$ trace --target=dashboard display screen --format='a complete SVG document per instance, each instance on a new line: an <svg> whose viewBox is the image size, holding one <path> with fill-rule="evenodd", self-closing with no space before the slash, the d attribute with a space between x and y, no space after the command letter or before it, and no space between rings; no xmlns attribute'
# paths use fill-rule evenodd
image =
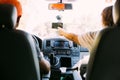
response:
<svg viewBox="0 0 120 80"><path fill-rule="evenodd" d="M67 41L55 41L54 43L54 47L69 47L69 42Z"/></svg>

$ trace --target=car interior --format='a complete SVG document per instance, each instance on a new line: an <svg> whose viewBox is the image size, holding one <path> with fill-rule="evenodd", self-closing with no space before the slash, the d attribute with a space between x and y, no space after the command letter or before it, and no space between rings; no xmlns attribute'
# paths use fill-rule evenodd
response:
<svg viewBox="0 0 120 80"><path fill-rule="evenodd" d="M119 59L120 55L119 53L120 53L119 47L120 41L119 43L120 38L119 37L120 29L119 25L120 27L120 8L119 6L120 0L117 0L115 4L113 6L113 18L115 26L112 27L114 28L111 28L103 29L98 35L94 46L92 52L91 50L91 55L87 68L88 66L87 71L86 80L118 80L120 79L119 75L120 76L119 70L120 64L118 63L120 63Z"/></svg>
<svg viewBox="0 0 120 80"><path fill-rule="evenodd" d="M40 67L37 54L36 45L34 40L32 36L33 34L27 31L19 29L15 29L15 25L17 20L17 11L15 7L15 6L8 4L0 4L0 38L1 36L0 43L0 54L1 52L0 61L0 69L1 75L0 80L120 80L120 70L119 72L120 63L119 59L120 55L119 44L120 46L120 40L119 36L120 30L120 0L116 0L113 6L113 12L114 26L110 28L106 28L100 31L95 40L95 41L94 45L90 53L88 49L79 45L74 42L62 37L52 37L42 38L37 35L34 34L34 35L39 43L40 52L42 52L43 53L46 60L49 61L50 65L51 65L51 69L48 74L42 74L41 75L39 66ZM61 12L66 11L74 9L74 7L72 3L62 2L65 0L61 0L56 2L49 2L51 0L47 0L48 2L50 4L47 4L48 10L57 12L56 11L60 12L59 14L61 14ZM65 28L64 26L65 26L64 22L62 22L62 16L57 14L56 18L56 22L52 21L51 26L50 28L53 30L49 31L46 27L45 29L50 33L51 33L55 31L55 33L58 28L58 27ZM87 55L90 55L90 58L88 64L81 64L80 70L78 67L73 66ZM45 36L45 34L40 33L40 35ZM32 29L35 30L37 29ZM50 35L49 33L48 36Z"/></svg>
<svg viewBox="0 0 120 80"><path fill-rule="evenodd" d="M39 63L37 57L37 52L35 48L35 44L31 35L24 31L14 29L16 23L17 17L17 13L16 9L13 5L7 4L0 4L0 35L1 39L0 40L0 49L1 53L0 60L0 69L1 75L0 80L34 80L40 80L40 74Z"/></svg>

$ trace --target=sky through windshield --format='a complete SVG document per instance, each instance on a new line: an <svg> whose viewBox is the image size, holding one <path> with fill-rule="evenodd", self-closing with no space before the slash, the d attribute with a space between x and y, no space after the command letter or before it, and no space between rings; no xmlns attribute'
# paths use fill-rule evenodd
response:
<svg viewBox="0 0 120 80"><path fill-rule="evenodd" d="M53 22L57 22L56 16L61 16L61 23L62 21L64 25L63 26L66 31L71 32L75 32L77 34L81 34L85 32L91 31L98 30L102 28L101 23L101 15L102 9L106 6L114 4L112 3L114 2L109 2L111 0L109 0L106 3L105 0L74 0L76 1L72 2L73 8L72 10L59 11L55 10L48 10L48 4L51 3L55 3L55 1L39 0L18 0L22 3L23 11L23 15L21 19L19 29L22 29L33 34L37 35L41 37L51 37L58 36L57 34L57 30L53 29L51 29L52 23Z"/></svg>

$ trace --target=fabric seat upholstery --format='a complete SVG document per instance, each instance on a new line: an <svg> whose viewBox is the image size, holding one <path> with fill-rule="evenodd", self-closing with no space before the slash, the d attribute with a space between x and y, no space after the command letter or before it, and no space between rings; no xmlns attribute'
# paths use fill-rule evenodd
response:
<svg viewBox="0 0 120 80"><path fill-rule="evenodd" d="M115 27L117 28L110 28L102 30L100 34L97 36L99 36L98 45L96 45L96 49L94 46L94 49L91 54L90 56L90 60L88 64L87 79L88 80L120 80L120 34L119 36L120 32L120 27Z"/></svg>
<svg viewBox="0 0 120 80"><path fill-rule="evenodd" d="M0 71L1 75L0 76L0 80L40 80L39 64L37 56L37 54L35 46L34 40L31 35L24 31L14 29L17 17L17 12L15 7L9 4L0 4Z"/></svg>
<svg viewBox="0 0 120 80"><path fill-rule="evenodd" d="M107 28L102 30L98 35L96 39L95 44L91 52L90 59L88 64L86 80L120 80L120 0L116 0L116 1L113 7L113 17L115 26L112 27L114 28Z"/></svg>

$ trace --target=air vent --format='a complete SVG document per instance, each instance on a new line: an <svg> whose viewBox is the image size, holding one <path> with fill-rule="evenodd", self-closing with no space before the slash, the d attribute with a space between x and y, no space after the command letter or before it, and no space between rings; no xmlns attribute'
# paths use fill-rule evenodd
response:
<svg viewBox="0 0 120 80"><path fill-rule="evenodd" d="M77 47L77 44L73 42L73 47Z"/></svg>
<svg viewBox="0 0 120 80"><path fill-rule="evenodd" d="M46 47L50 47L50 40L47 40L46 43Z"/></svg>

